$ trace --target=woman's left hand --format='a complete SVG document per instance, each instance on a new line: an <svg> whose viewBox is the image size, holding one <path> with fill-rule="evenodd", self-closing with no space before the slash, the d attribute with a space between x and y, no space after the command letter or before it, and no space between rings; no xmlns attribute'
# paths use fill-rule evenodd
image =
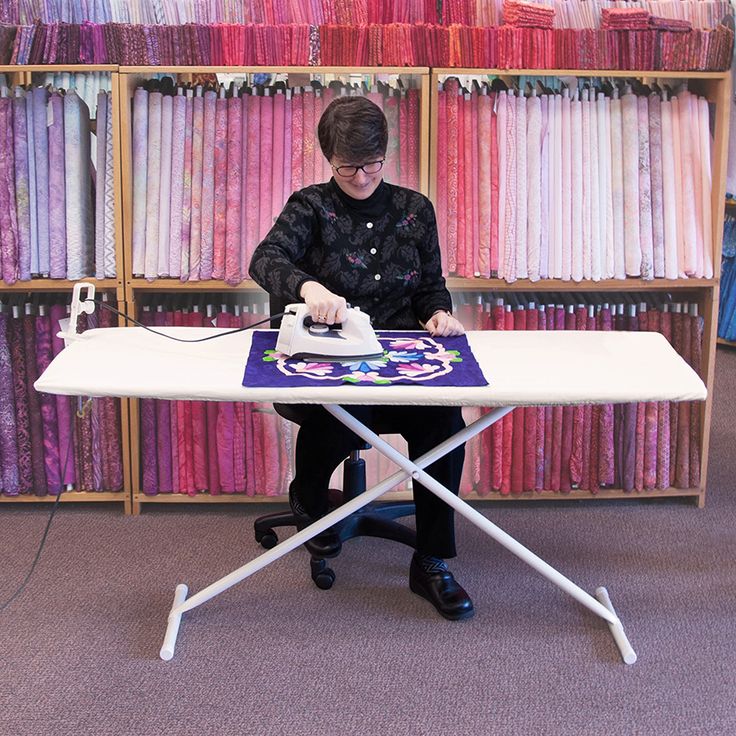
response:
<svg viewBox="0 0 736 736"><path fill-rule="evenodd" d="M457 319L447 312L443 310L437 310L426 323L425 327L431 336L436 337L455 336L464 334L465 331L463 326Z"/></svg>

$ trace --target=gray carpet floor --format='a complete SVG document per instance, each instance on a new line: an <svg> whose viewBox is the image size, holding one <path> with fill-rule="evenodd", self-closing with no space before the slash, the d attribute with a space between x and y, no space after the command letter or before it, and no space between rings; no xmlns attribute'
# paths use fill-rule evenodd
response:
<svg viewBox="0 0 736 736"><path fill-rule="evenodd" d="M485 504L477 508L589 592L606 584L640 660L632 667L623 664L606 625L464 520L458 519L459 556L451 568L475 599L476 615L470 622L448 623L407 589L408 551L377 539L350 542L333 565L338 577L332 591L318 591L309 578L307 553L299 549L183 618L175 659L167 663L157 658L176 583L186 582L194 592L260 553L251 532L253 518L269 507L147 507L140 518L125 517L113 506L62 506L55 519L41 561L25 592L0 615L0 735L131 735L362 735L587 734L668 736L736 733L736 453L736 353L721 349L718 354L708 499L704 510L682 500ZM14 591L35 554L49 509L37 506L5 506L0 509L0 602Z"/></svg>

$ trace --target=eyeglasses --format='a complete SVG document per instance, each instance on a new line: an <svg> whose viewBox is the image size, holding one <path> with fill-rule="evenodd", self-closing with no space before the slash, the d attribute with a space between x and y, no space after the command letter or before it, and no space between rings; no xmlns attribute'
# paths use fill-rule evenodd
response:
<svg viewBox="0 0 736 736"><path fill-rule="evenodd" d="M385 159L378 161L370 162L360 166L349 165L345 165L337 167L331 164L332 167L338 175L344 178L350 178L355 176L359 170L363 170L366 174L370 175L378 173L382 169Z"/></svg>

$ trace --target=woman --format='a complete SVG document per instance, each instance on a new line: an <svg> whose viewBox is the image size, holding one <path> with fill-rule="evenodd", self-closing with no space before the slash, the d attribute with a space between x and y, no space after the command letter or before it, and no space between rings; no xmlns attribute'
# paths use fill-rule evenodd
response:
<svg viewBox="0 0 736 736"><path fill-rule="evenodd" d="M364 97L341 97L329 103L318 125L319 144L335 175L328 183L309 186L291 196L271 231L256 249L250 265L250 276L274 297L287 303L305 301L312 319L329 325L346 319L347 302L370 315L375 329L415 330L423 326L433 336L463 335L463 327L451 314L452 303L442 273L435 214L431 202L422 194L384 182L381 174L388 142L387 121L381 109ZM473 603L448 569L444 559L455 557L454 518L452 509L415 481L417 549L411 561L409 578L411 590L431 602L442 616L453 621L473 615ZM288 494L292 508L304 526L327 513L327 487L334 469L363 442L321 407L289 407L298 412L299 429L295 456L296 473ZM459 407L389 407L357 406L345 408L369 427L377 424L405 436L411 457L415 459L464 427ZM457 495L465 456L462 445L426 469L431 475ZM338 543L334 530L317 539L323 555L328 557Z"/></svg>

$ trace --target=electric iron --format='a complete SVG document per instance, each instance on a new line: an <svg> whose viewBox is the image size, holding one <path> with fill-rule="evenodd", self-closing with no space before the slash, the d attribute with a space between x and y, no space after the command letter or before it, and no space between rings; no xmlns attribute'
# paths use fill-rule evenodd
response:
<svg viewBox="0 0 736 736"><path fill-rule="evenodd" d="M384 351L371 326L369 316L356 307L348 308L348 316L344 322L332 325L327 325L313 321L305 303L288 305L283 316L276 344L276 350L292 358L326 361L361 360L380 358Z"/></svg>

